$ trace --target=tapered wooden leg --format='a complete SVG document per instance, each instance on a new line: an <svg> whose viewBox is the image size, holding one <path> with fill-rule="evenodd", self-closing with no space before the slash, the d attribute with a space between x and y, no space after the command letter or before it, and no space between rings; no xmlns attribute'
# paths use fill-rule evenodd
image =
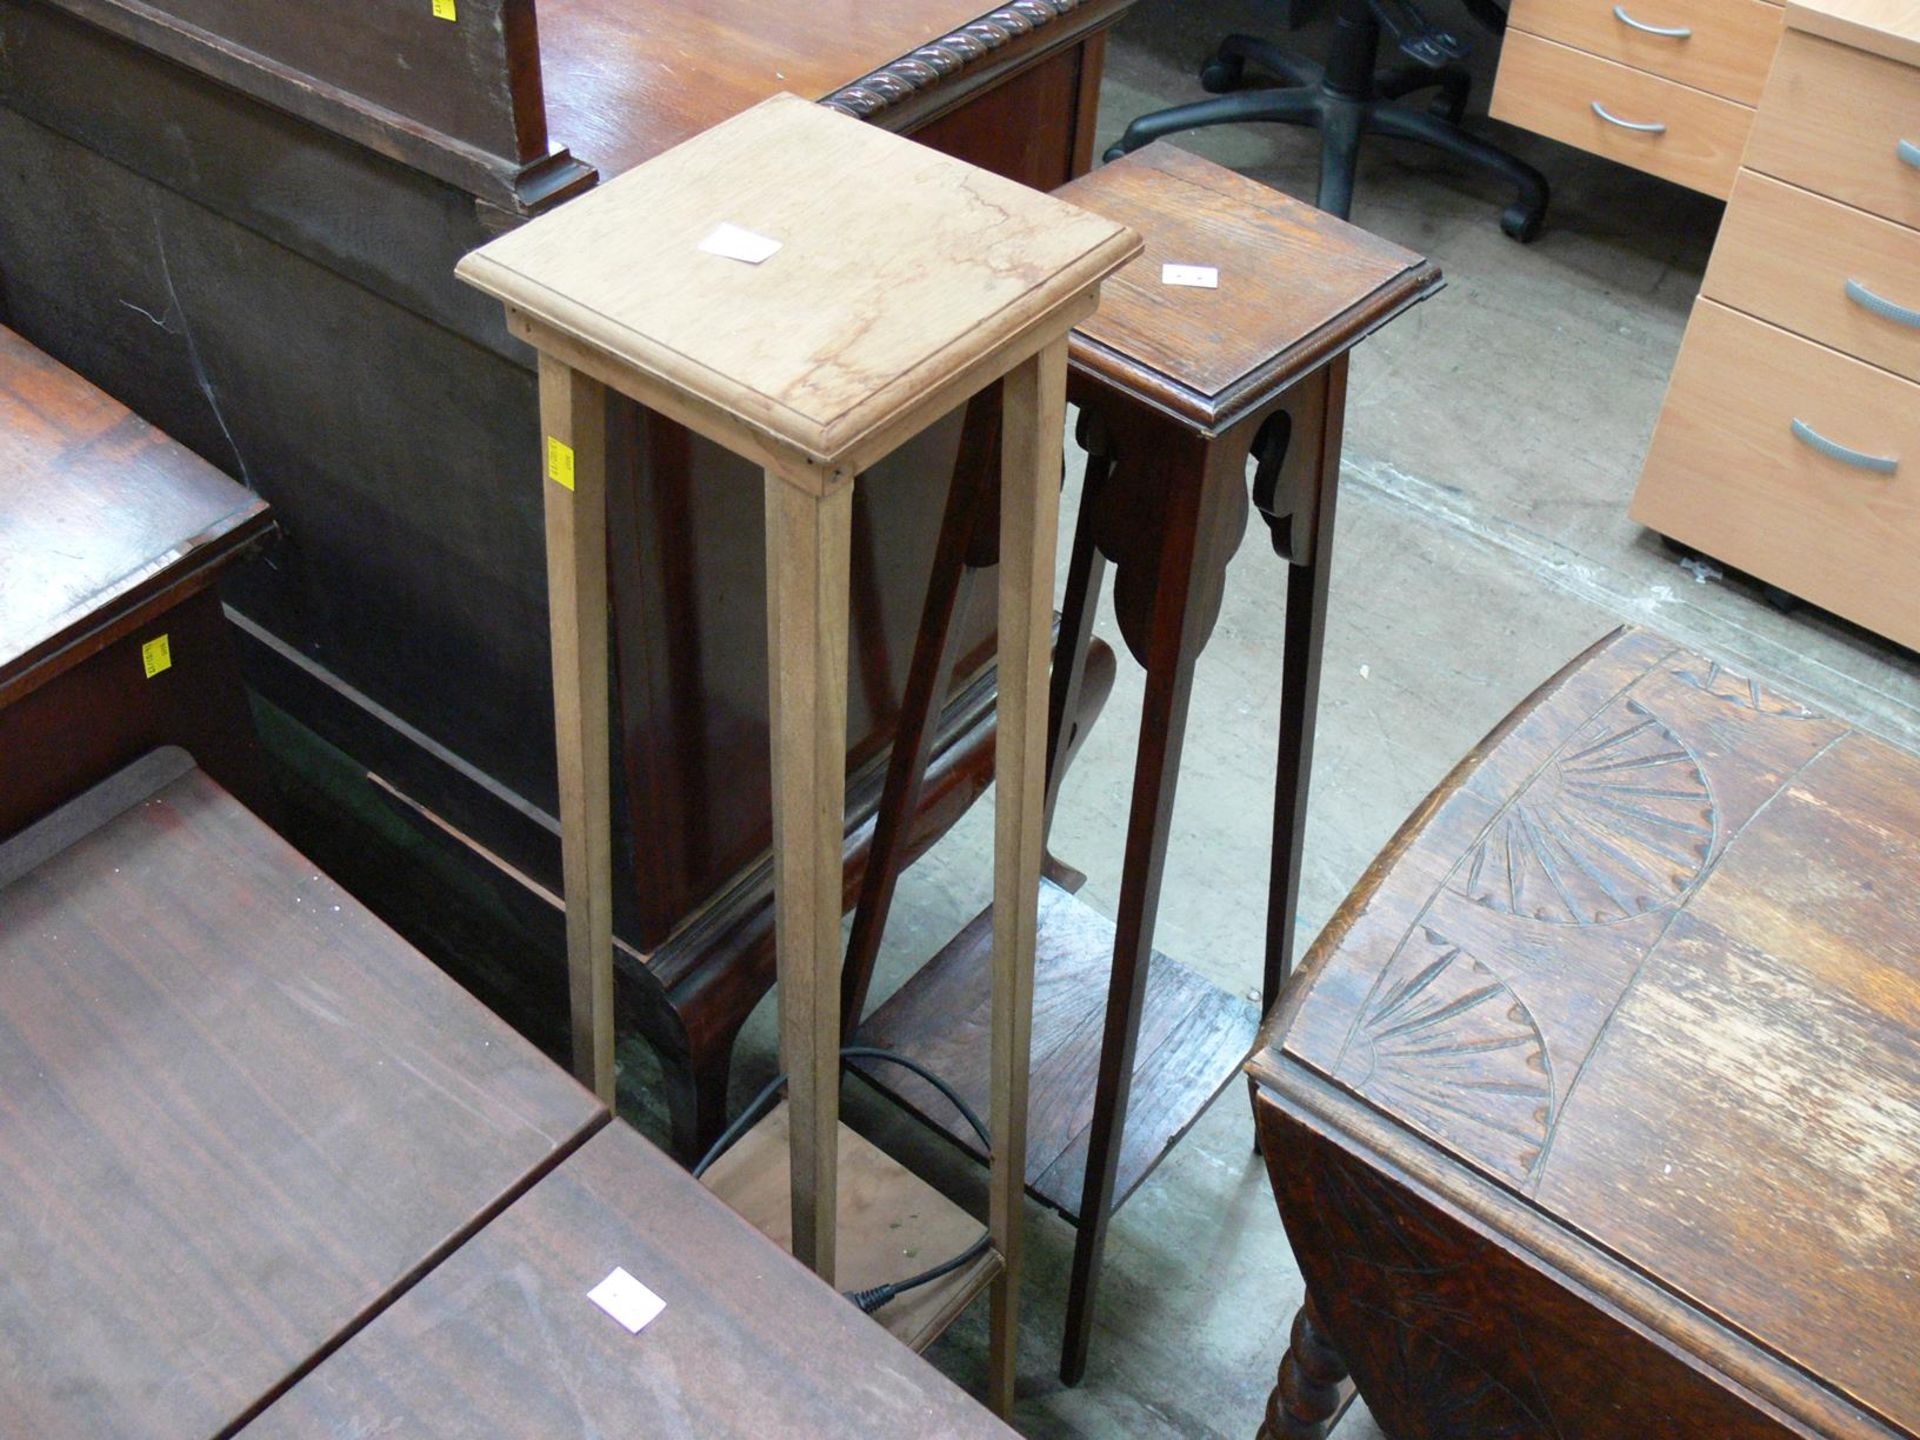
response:
<svg viewBox="0 0 1920 1440"><path fill-rule="evenodd" d="M606 529L606 397L604 387L544 353L539 359L543 483L567 941L573 1066L576 1076L609 1104L614 1100L614 1062Z"/></svg>
<svg viewBox="0 0 1920 1440"><path fill-rule="evenodd" d="M900 873L903 869L940 715L960 648L953 621L966 613L976 573L967 552L994 481L991 467L999 447L1000 396L997 384L975 396L968 404L948 498L929 574L927 593L896 729L847 951L842 980L842 1024L850 1034L860 1021Z"/></svg>
<svg viewBox="0 0 1920 1440"><path fill-rule="evenodd" d="M1003 383L1002 496L1000 530L992 1038L990 1229L1004 1267L991 1293L990 1402L1002 1417L1012 1412L1017 1368L1017 1316L1022 1254L1022 1221L1038 890L1042 865L1047 683L1064 420L1067 341L1064 336L1009 373Z"/></svg>
<svg viewBox="0 0 1920 1440"><path fill-rule="evenodd" d="M1295 433L1291 443L1317 445L1309 482L1315 489L1306 509L1312 515L1310 535L1295 537L1288 575L1267 942L1263 981L1263 1013L1272 1009L1292 968L1323 648L1342 442L1348 357L1341 355L1326 368L1318 435Z"/></svg>
<svg viewBox="0 0 1920 1440"><path fill-rule="evenodd" d="M1332 1422L1353 1398L1346 1365L1326 1336L1310 1295L1297 1314L1292 1328L1289 1348L1282 1360L1263 1422L1255 1440L1324 1440Z"/></svg>
<svg viewBox="0 0 1920 1440"><path fill-rule="evenodd" d="M787 1074L791 1122L793 1248L795 1256L831 1283L835 1269L840 983L840 934L845 797L848 584L853 486L848 484L823 497L807 493L770 471L765 479L770 699L772 739L776 942L782 1065Z"/></svg>
<svg viewBox="0 0 1920 1440"><path fill-rule="evenodd" d="M1060 1373L1065 1384L1077 1384L1085 1372L1101 1259L1116 1187L1172 809L1174 801L1194 665L1202 645L1200 606L1192 605L1195 557L1210 526L1209 507L1221 504L1227 485L1242 486L1238 450L1184 435L1172 441L1159 469L1167 493L1146 657L1147 674L1116 926L1116 937L1081 1198Z"/></svg>

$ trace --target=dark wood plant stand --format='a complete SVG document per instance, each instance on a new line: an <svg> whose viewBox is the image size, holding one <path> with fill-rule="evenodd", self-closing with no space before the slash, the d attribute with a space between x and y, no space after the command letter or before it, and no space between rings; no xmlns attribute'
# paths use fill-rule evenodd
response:
<svg viewBox="0 0 1920 1440"><path fill-rule="evenodd" d="M1247 459L1258 462L1253 498L1289 571L1271 915L1262 990L1270 1004L1291 961L1339 463L1348 348L1439 285L1438 270L1417 256L1172 147L1155 146L1066 186L1060 195L1140 231L1147 252L1108 284L1101 311L1073 333L1069 390L1089 458L1050 689L1049 814L1077 731L1092 625L1104 569L1112 562L1122 638L1148 673L1118 916L1110 923L1055 887L1041 897L1027 1189L1079 1226L1061 1374L1071 1384L1083 1374L1106 1222L1230 1079L1254 1039L1255 1008L1151 948L1194 665L1220 612L1226 566L1247 528ZM987 1093L982 1033L992 918L985 911L861 1026L859 1039L916 1057L980 1101ZM848 1016L861 1012L891 889L889 857L876 849L845 974ZM927 1086L893 1067L871 1069L869 1079L969 1149L977 1142ZM1163 262L1216 265L1218 290L1170 288L1160 279ZM915 774L905 762L890 776L880 815L913 813ZM937 647L922 647L908 699L939 694ZM948 524L971 525L957 504Z"/></svg>

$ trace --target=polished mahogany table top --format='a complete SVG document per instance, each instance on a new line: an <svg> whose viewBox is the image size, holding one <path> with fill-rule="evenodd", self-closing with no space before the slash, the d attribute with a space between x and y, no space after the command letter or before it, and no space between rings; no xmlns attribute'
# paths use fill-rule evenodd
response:
<svg viewBox="0 0 1920 1440"><path fill-rule="evenodd" d="M0 1431L43 1440L214 1436L244 1418L350 1329L531 1183L606 1118L600 1104L199 772L182 750L155 751L0 846L0 1397Z"/></svg>
<svg viewBox="0 0 1920 1440"><path fill-rule="evenodd" d="M219 561L261 537L271 527L264 501L4 326L0 326L0 702L38 685L90 653L86 640L112 625L164 591L176 599L195 588L187 578L198 572L209 584Z"/></svg>
<svg viewBox="0 0 1920 1440"><path fill-rule="evenodd" d="M677 0L649 5L640 24L633 9L614 0L539 0L540 69L550 134L610 178L783 91L816 100L988 14L987 0L823 0L802 5L768 4L763 0Z"/></svg>
<svg viewBox="0 0 1920 1440"><path fill-rule="evenodd" d="M628 1127L617 1121L599 1133L292 1389L243 1432L246 1440L333 1440L345 1436L405 1436L412 1440L576 1440L580 1437L779 1437L783 1440L869 1436L1004 1440L1014 1432L819 1280ZM587 1299L617 1265L666 1302L660 1314L635 1335Z"/></svg>

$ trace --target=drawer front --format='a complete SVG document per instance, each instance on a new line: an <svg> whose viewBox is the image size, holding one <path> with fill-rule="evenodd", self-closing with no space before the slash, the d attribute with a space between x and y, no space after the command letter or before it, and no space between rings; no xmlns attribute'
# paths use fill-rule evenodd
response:
<svg viewBox="0 0 1920 1440"><path fill-rule="evenodd" d="M1920 69L1794 30L1785 36L1758 111L1747 165L1764 173L1920 229Z"/></svg>
<svg viewBox="0 0 1920 1440"><path fill-rule="evenodd" d="M1739 174L1701 290L1709 297L1920 383L1920 233L1745 169Z"/></svg>
<svg viewBox="0 0 1920 1440"><path fill-rule="evenodd" d="M1763 0L1514 0L1510 23L1514 28L1748 105L1757 104L1782 32L1782 9Z"/></svg>
<svg viewBox="0 0 1920 1440"><path fill-rule="evenodd" d="M1494 117L1724 199L1730 190L1754 112L1749 107L1512 29L1505 37L1491 108Z"/></svg>
<svg viewBox="0 0 1920 1440"><path fill-rule="evenodd" d="M1920 569L1913 560L1920 543L1920 386L1704 299L1696 304L1630 512L1635 520L1907 646L1920 646ZM1893 474L1876 473L1825 453L1792 433L1796 419L1830 441L1898 462Z"/></svg>

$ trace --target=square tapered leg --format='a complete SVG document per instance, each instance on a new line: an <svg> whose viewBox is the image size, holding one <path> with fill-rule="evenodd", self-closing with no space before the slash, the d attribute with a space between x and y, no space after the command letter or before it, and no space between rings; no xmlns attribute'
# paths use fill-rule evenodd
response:
<svg viewBox="0 0 1920 1440"><path fill-rule="evenodd" d="M549 603L562 838L573 1070L579 1079L610 1105L615 1096L614 1056L609 749L605 445L606 393L602 385L549 355L541 355L539 371Z"/></svg>

